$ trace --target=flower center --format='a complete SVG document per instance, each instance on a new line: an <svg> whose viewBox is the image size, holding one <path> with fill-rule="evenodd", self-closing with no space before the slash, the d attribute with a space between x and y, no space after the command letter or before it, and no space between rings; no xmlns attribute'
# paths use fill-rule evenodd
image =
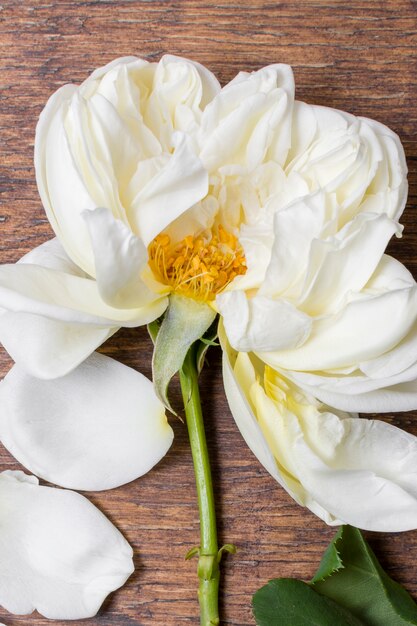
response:
<svg viewBox="0 0 417 626"><path fill-rule="evenodd" d="M213 300L217 294L227 286L236 276L245 274L247 270L245 256L237 238L219 225L215 230L193 235L189 235L179 243L173 246L169 236L165 233L158 235L148 246L149 264L157 279L164 283L172 286L174 291L197 300Z"/></svg>

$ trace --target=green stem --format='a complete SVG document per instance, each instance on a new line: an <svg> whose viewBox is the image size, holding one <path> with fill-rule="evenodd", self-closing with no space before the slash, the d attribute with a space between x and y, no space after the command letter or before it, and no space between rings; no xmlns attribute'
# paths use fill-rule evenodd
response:
<svg viewBox="0 0 417 626"><path fill-rule="evenodd" d="M198 375L196 361L196 348L192 345L185 359L180 375L180 381L195 472L200 519L200 542L198 568L198 575L200 580L198 595L200 606L200 626L211 626L219 624L218 601L218 594L220 575L219 563L221 554L218 548L215 509L212 480L198 385Z"/></svg>

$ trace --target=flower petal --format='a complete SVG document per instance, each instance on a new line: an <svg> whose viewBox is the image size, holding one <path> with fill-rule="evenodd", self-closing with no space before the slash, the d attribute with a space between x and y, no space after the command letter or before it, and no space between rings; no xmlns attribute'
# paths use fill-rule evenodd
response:
<svg viewBox="0 0 417 626"><path fill-rule="evenodd" d="M284 484L276 462L253 412L253 406L251 406L250 399L244 390L249 388L255 381L254 369L242 367L237 373L235 369L236 354L231 348L227 340L224 330L220 322L219 327L219 336L223 351L223 379L225 391L230 409L240 431L248 446L268 472L282 485ZM295 499L297 495L291 494Z"/></svg>
<svg viewBox="0 0 417 626"><path fill-rule="evenodd" d="M260 356L267 363L277 369L308 371L344 368L351 366L357 367L359 363L377 357L396 346L409 332L417 316L417 287L415 285L374 296L365 295L349 303L340 314L331 315L314 321L310 337L301 347L291 350L272 352L263 352Z"/></svg>
<svg viewBox="0 0 417 626"><path fill-rule="evenodd" d="M417 439L401 430L383 422L352 417L329 409L304 393L301 389L248 354L232 352L221 328L219 334L224 352L224 378L226 393L233 416L247 443L262 464L297 502L307 507L329 524L349 523L364 529L383 531L401 531L417 527L417 491L415 480L417 457Z"/></svg>
<svg viewBox="0 0 417 626"><path fill-rule="evenodd" d="M50 619L81 620L95 615L108 594L123 585L134 569L132 559L132 549L120 533L98 509L82 496L74 492L38 486L37 478L22 473L6 471L0 474L0 499L8 505L1 507L0 520L2 531L2 540L0 544L0 558L2 565L0 572L0 604L12 613L22 615L30 614L35 610Z"/></svg>
<svg viewBox="0 0 417 626"><path fill-rule="evenodd" d="M405 205L407 194L407 169L403 147L397 135L384 125L369 119L356 117L345 112L321 106L308 105L297 102L294 105L291 152L286 169L287 174L297 172L308 184L311 190L321 189L334 196L338 203L338 226L345 224L360 212L384 213L395 221L399 218Z"/></svg>
<svg viewBox="0 0 417 626"><path fill-rule="evenodd" d="M40 116L36 131L35 146L35 169L38 188L48 218L58 238L73 261L90 275L94 275L94 263L87 229L81 217L81 212L86 209L93 209L97 206L76 164L71 150L65 125L65 118L72 98L76 96L76 86L66 85L52 95ZM100 187L98 179L96 184Z"/></svg>
<svg viewBox="0 0 417 626"><path fill-rule="evenodd" d="M244 291L232 290L219 295L216 300L220 314L223 316L225 330L232 347L239 351L263 351L282 350L299 346L305 342L311 330L312 320L304 313L296 309L291 303L281 299L274 300L263 296L255 296L249 299Z"/></svg>
<svg viewBox="0 0 417 626"><path fill-rule="evenodd" d="M260 289L260 293L267 295L297 296L302 284L297 285L306 271L311 243L315 237L319 237L329 217L324 194L318 192L295 201L282 210L278 210L275 214L273 227L275 236L272 248L271 260L266 273L265 280Z"/></svg>
<svg viewBox="0 0 417 626"><path fill-rule="evenodd" d="M203 111L199 141L201 148L201 157L206 167L211 171L229 165L243 165L252 170L264 160L272 159L283 165L291 142L291 116L294 93L294 82L291 67L277 63L250 74L242 72L219 92Z"/></svg>
<svg viewBox="0 0 417 626"><path fill-rule="evenodd" d="M72 324L25 312L6 312L0 315L0 341L12 358L31 375L43 379L52 379L63 376L73 369L117 331L119 327L102 327L85 325L76 323Z"/></svg>
<svg viewBox="0 0 417 626"><path fill-rule="evenodd" d="M92 211L85 211L83 215L88 227L94 253L95 260L96 278L101 297L108 305L118 308L138 308L147 305L160 297L147 287L141 277L142 272L147 267L148 254L145 246L122 221L114 218L110 210L105 208L99 208Z"/></svg>
<svg viewBox="0 0 417 626"><path fill-rule="evenodd" d="M0 437L6 448L29 470L47 480L63 487L86 490L103 490L113 488L131 481L149 471L166 453L172 442L173 434L164 414L164 408L155 395L152 384L146 377L108 357L95 353L69 375L53 381L43 381L28 375L16 364L0 384L0 396L3 408L0 426Z"/></svg>
<svg viewBox="0 0 417 626"><path fill-rule="evenodd" d="M201 94L197 104L203 109L215 96L221 89L219 81L214 74L201 64L195 61L174 55L166 54L161 59L158 66L165 66L176 63L182 65L191 66L197 70L201 84Z"/></svg>
<svg viewBox="0 0 417 626"><path fill-rule="evenodd" d="M316 397L324 403L342 410L366 413L378 413L417 410L417 366L415 365L399 375L390 378L372 379L359 372L347 376L327 375L290 371L282 372L303 389Z"/></svg>
<svg viewBox="0 0 417 626"><path fill-rule="evenodd" d="M262 429L277 460L302 486L308 499L315 501L328 512L333 519L332 524L347 523L367 530L397 532L417 528L417 491L415 479L417 458L417 438L382 421L359 418L342 418L330 412L321 412L313 407L304 409L306 415L298 414L272 401L258 383L253 395Z"/></svg>
<svg viewBox="0 0 417 626"><path fill-rule="evenodd" d="M208 174L202 163L193 150L190 139L183 133L178 132L174 135L175 151L167 162L139 192L131 204L129 218L133 231L139 235L147 246L157 234L164 230L167 226L205 196L208 191Z"/></svg>
<svg viewBox="0 0 417 626"><path fill-rule="evenodd" d="M308 268L299 305L303 310L313 316L334 312L342 306L350 292L359 292L369 280L376 269L387 245L394 233L398 232L398 225L384 214L368 214L364 213L359 215L351 222L346 225L336 236L325 241L318 239L312 240L308 264Z"/></svg>
<svg viewBox="0 0 417 626"><path fill-rule="evenodd" d="M167 299L162 297L145 307L133 309L119 309L108 306L101 299L96 282L90 279L72 263L58 243L54 239L34 250L15 265L0 266L0 340L11 356L32 374L42 378L54 378L65 374L76 366L121 326L137 326L148 323L162 314L166 307Z"/></svg>

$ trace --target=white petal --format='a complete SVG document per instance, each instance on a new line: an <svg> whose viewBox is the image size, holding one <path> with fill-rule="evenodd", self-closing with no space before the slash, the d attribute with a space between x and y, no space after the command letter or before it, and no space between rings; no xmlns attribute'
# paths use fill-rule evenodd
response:
<svg viewBox="0 0 417 626"><path fill-rule="evenodd" d="M291 350L262 353L261 358L276 369L283 368L289 370L316 371L357 366L362 362L377 357L396 346L407 334L413 325L417 314L417 288L413 286L407 288L399 289L376 296L364 296L348 304L341 313L313 321L311 336L301 347Z"/></svg>
<svg viewBox="0 0 417 626"><path fill-rule="evenodd" d="M269 66L251 74L242 72L219 92L203 112L199 141L202 149L201 157L206 167L211 171L223 166L241 164L253 169L265 158L272 159L282 164L285 160L291 141L291 115L294 91L294 84L292 72L289 66L277 64Z"/></svg>
<svg viewBox="0 0 417 626"><path fill-rule="evenodd" d="M359 292L366 284L374 272L392 235L398 231L398 225L393 221L384 215L366 214L360 214L334 237L324 241L316 239L312 241L308 264L308 269L299 305L304 311L313 316L335 312L343 304L350 292Z"/></svg>
<svg viewBox="0 0 417 626"><path fill-rule="evenodd" d="M38 486L37 479L18 472L3 472L0 476L0 499L8 505L0 509L0 523L2 530L2 538L0 544L0 558L2 565L0 572L0 604L11 613L25 615L35 610L49 619L78 620L94 616L108 594L123 585L134 570L131 547L110 521L84 497L74 492Z"/></svg>
<svg viewBox="0 0 417 626"><path fill-rule="evenodd" d="M311 319L305 314L294 307L291 303L281 299L274 300L263 296L255 296L249 299L245 292L234 290L218 295L216 301L218 309L224 320L224 325L229 341L234 349L240 351L266 351L281 350L298 347L304 343L308 337L311 329Z"/></svg>
<svg viewBox="0 0 417 626"><path fill-rule="evenodd" d="M60 233L60 228L52 207L48 187L46 163L46 147L50 124L57 115L61 106L71 98L76 89L76 85L64 85L51 96L48 101L39 118L36 129L34 158L36 179L39 193L46 213L55 233Z"/></svg>
<svg viewBox="0 0 417 626"><path fill-rule="evenodd" d="M130 135L129 143L135 138L136 154L133 159L133 163L139 159L153 157L161 154L162 148L158 139L146 125L143 118L143 106L147 99L152 88L152 83L157 64L144 61L133 57L132 59L119 59L120 62L110 63L107 67L97 70L80 86L80 94L87 99L97 94L101 96L114 107L124 124L129 129ZM122 181L125 176L122 172ZM108 121L104 120L107 126Z"/></svg>
<svg viewBox="0 0 417 626"><path fill-rule="evenodd" d="M55 269L51 267L38 265L32 256L31 262L4 265L0 267L0 307L6 310L42 315L65 322L89 324L100 326L137 326L148 323L150 312L154 310L164 310L166 306L166 301L161 308L161 298L147 306L133 309L120 309L109 306L101 299L96 281L81 275ZM158 313L153 319L162 313Z"/></svg>
<svg viewBox="0 0 417 626"><path fill-rule="evenodd" d="M301 387L328 405L350 411L368 412L372 413L398 411L407 411L417 408L417 362L415 346L417 341L416 334L416 325L400 344L380 357L371 361L360 364L359 368L347 373L335 371L331 372L299 372L286 370L282 372Z"/></svg>
<svg viewBox="0 0 417 626"><path fill-rule="evenodd" d="M320 236L328 218L327 214L326 199L322 193L316 193L294 202L284 209L276 212L274 216L274 233L275 237L272 249L272 257L266 274L265 281L260 290L263 295L275 295L284 294L298 295L297 283L303 275L307 267L309 252L313 239Z"/></svg>
<svg viewBox="0 0 417 626"><path fill-rule="evenodd" d="M204 66L202 64L186 58L174 55L167 54L162 57L158 65L167 65L176 63L191 66L197 70L201 83L202 90L200 99L198 103L201 108L204 109L206 105L210 102L221 89L220 84L215 75Z"/></svg>
<svg viewBox="0 0 417 626"><path fill-rule="evenodd" d="M183 133L177 133L174 137L176 141L174 153L167 163L138 194L132 203L129 218L134 231L139 234L147 247L153 238L184 212L204 197L208 191L208 174L199 158L195 154L191 145L191 141Z"/></svg>
<svg viewBox="0 0 417 626"><path fill-rule="evenodd" d="M408 170L403 146L400 139L396 133L386 126L379 122L368 118L359 118L363 123L370 127L378 138L383 155L373 183L373 191L377 193L379 188L383 186L381 179L385 179L385 185L388 192L385 199L385 204L382 203L382 210L386 211L388 216L395 220L399 219L406 205L408 189L407 174Z"/></svg>
<svg viewBox="0 0 417 626"><path fill-rule="evenodd" d="M415 366L398 376L374 380L362 375L355 377L320 376L307 373L285 371L284 373L306 391L318 398L324 403L341 410L365 413L378 413L417 410L417 367ZM395 382L402 377L404 382ZM410 376L411 380L407 380Z"/></svg>
<svg viewBox="0 0 417 626"><path fill-rule="evenodd" d="M43 381L29 376L16 364L0 385L0 396L3 409L0 425L0 437L6 448L28 469L42 478L65 487L86 490L101 490L113 488L131 481L149 471L166 453L172 442L173 434L164 414L164 408L155 395L152 384L146 377L108 357L95 353L69 375L53 381Z"/></svg>
<svg viewBox="0 0 417 626"><path fill-rule="evenodd" d="M145 123L159 140L164 151L170 152L172 145L171 140L173 132L178 131L194 134L198 128L201 116L202 110L215 94L221 89L214 76L204 67L187 59L170 55L164 55L156 66L152 82L149 87L146 100L143 104Z"/></svg>
<svg viewBox="0 0 417 626"><path fill-rule="evenodd" d="M25 257L22 263L0 266L0 340L13 358L35 376L43 378L54 378L65 374L77 365L121 326L137 326L148 323L160 316L166 307L167 299L162 297L145 307L133 309L119 309L108 306L101 299L96 282L88 277L67 258L55 241L48 242Z"/></svg>
<svg viewBox="0 0 417 626"><path fill-rule="evenodd" d="M305 492L306 504L310 508L310 499L328 511L332 524L347 523L368 530L397 532L417 528L417 490L415 481L417 456L417 439L399 429L379 421L360 418L341 418L331 412L320 412L314 408L303 408L305 415L297 415L283 405L275 404L258 385L254 400L263 431L276 458L293 478L297 479Z"/></svg>
<svg viewBox="0 0 417 626"><path fill-rule="evenodd" d="M228 342L220 322L219 329L219 335L223 351L223 379L225 391L231 412L242 435L250 449L269 473L282 485L285 485L275 460L257 421L250 403L249 394L245 392L255 381L255 373L247 355L244 354L246 367L241 367L237 374L234 369L236 357Z"/></svg>
<svg viewBox="0 0 417 626"><path fill-rule="evenodd" d="M92 211L86 211L83 215L88 227L90 235L95 258L96 278L101 297L108 305L118 308L136 308L145 306L158 299L158 295L150 291L141 278L141 274L147 265L148 257L147 251L144 245L121 220L116 220L109 209L99 208Z"/></svg>
<svg viewBox="0 0 417 626"><path fill-rule="evenodd" d="M50 223L69 256L91 276L94 272L94 263L87 229L80 215L83 210L96 208L97 204L87 188L83 175L78 169L71 149L65 125L65 117L72 99L76 97L76 88L72 86L64 86L51 97L41 115L37 127L35 143L35 169L39 191Z"/></svg>
<svg viewBox="0 0 417 626"><path fill-rule="evenodd" d="M338 221L340 227L361 212L371 212L384 213L395 221L399 218L405 205L407 190L407 170L404 153L400 140L390 129L377 122L363 118L358 118L342 111L296 102L294 108L292 135L292 146L286 169L286 174L297 172L308 184L311 191L321 189L338 200L339 212Z"/></svg>
<svg viewBox="0 0 417 626"><path fill-rule="evenodd" d="M97 80L102 78L112 70L121 66L131 66L135 69L139 69L143 67L147 67L151 64L147 62L147 61L134 56L123 56L115 59L105 65L98 68L94 70L90 76L82 83L81 88L85 89L86 85L90 87L90 83Z"/></svg>
<svg viewBox="0 0 417 626"><path fill-rule="evenodd" d="M221 325L218 333L222 344L225 390L233 416L248 445L263 465L297 502L306 506L330 525L349 523L364 529L384 531L401 531L417 527L417 489L416 485L417 439L401 430L379 421L362 419L331 411L273 370L264 370L262 363L246 353L235 353L229 346Z"/></svg>
<svg viewBox="0 0 417 626"><path fill-rule="evenodd" d="M246 290L262 288L265 281L265 275L271 259L271 251L274 239L272 231L269 224L260 223L249 226L243 223L239 232L239 242L244 251L246 261L247 269L246 273L235 278L230 288ZM267 293L261 291L262 295L270 295Z"/></svg>
<svg viewBox="0 0 417 626"><path fill-rule="evenodd" d="M71 324L41 316L36 314L13 312L6 312L0 315L0 340L3 346L15 361L31 375L43 379L52 379L63 376L73 369L117 331L118 327L103 327L79 324Z"/></svg>
<svg viewBox="0 0 417 626"><path fill-rule="evenodd" d="M37 265L69 274L85 278L91 278L83 270L72 261L65 251L58 238L53 238L36 247L19 259L18 263L24 263Z"/></svg>

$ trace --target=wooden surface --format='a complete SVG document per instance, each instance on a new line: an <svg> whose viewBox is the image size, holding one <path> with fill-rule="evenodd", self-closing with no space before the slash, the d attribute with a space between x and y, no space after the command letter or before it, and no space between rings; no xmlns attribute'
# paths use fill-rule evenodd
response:
<svg viewBox="0 0 417 626"><path fill-rule="evenodd" d="M210 67L224 84L240 70L253 70L272 62L286 62L294 67L298 99L328 105L381 120L397 131L404 143L410 171L410 198L403 222L406 227L404 238L392 244L391 251L417 275L417 219L416 215L417 169L416 115L417 91L416 55L417 33L417 4L402 0L384 0L265 2L259 0L232 2L218 0L152 1L3 0L0 7L0 262L12 262L52 235L36 191L32 161L35 122L48 96L64 82L81 82L94 68L118 56L133 54L154 60L167 52L191 57ZM202 380L204 406L217 495L220 541L236 543L240 551L224 561L221 594L222 624L241 626L254 624L250 607L251 594L273 576L312 577L325 544L335 533L307 511L298 507L259 465L242 440L228 410L222 388L219 354L213 352ZM197 623L195 562L184 562L184 553L198 542L198 520L191 460L184 425L174 421L175 442L167 457L149 475L125 487L105 493L88 495L125 535L135 549L136 571L126 586L108 599L97 617L87 622L93 626L174 626ZM390 574L417 596L417 531L394 535L366 533ZM151 346L144 330L123 330L104 346L103 351L150 375ZM0 609L0 620L11 626L48 624L41 616L15 617ZM392 421L417 435L417 413L397 414ZM0 469L17 468L18 464L2 449ZM1 350L0 374L4 376L12 362Z"/></svg>

